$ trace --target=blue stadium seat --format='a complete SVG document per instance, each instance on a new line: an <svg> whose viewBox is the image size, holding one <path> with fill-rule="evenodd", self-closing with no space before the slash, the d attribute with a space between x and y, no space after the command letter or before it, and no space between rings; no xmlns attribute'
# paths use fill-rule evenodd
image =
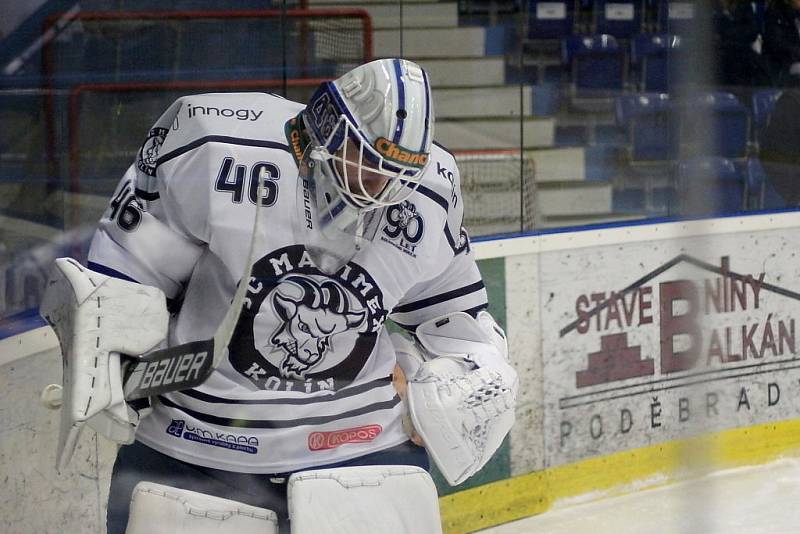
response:
<svg viewBox="0 0 800 534"><path fill-rule="evenodd" d="M694 158L683 162L679 165L678 180L678 191L679 199L677 204L680 214L689 216L701 216L737 213L745 209L747 197L747 186L746 177L739 171L730 159L713 156Z"/></svg>
<svg viewBox="0 0 800 534"><path fill-rule="evenodd" d="M530 0L529 7L529 27L528 34L530 39L559 39L572 34L575 21L575 11L574 0Z"/></svg>
<svg viewBox="0 0 800 534"><path fill-rule="evenodd" d="M623 88L625 76L625 54L614 37L606 34L598 35L570 36L562 41L562 62L570 67L573 98L606 99L612 97Z"/></svg>
<svg viewBox="0 0 800 534"><path fill-rule="evenodd" d="M620 38L627 38L641 31L643 6L642 0L595 0L594 11L594 32L601 34L608 34Z"/></svg>
<svg viewBox="0 0 800 534"><path fill-rule="evenodd" d="M690 35L692 31L696 31L696 20L698 7L693 0L661 0L661 4L659 10L659 21L658 25L661 32L665 32L683 35Z"/></svg>
<svg viewBox="0 0 800 534"><path fill-rule="evenodd" d="M743 158L747 156L749 143L750 118L748 109L732 93L722 92L712 92L698 95L686 102L683 109L682 132L686 147L692 155L709 156L720 156L728 158Z"/></svg>
<svg viewBox="0 0 800 534"><path fill-rule="evenodd" d="M684 39L679 36L665 33L639 34L631 42L631 65L638 86L645 92L667 92L674 81L673 73L677 70L675 66L680 60L679 50L683 47Z"/></svg>
<svg viewBox="0 0 800 534"><path fill-rule="evenodd" d="M753 92L752 99L753 126L755 142L758 143L768 123L769 117L775 106L775 104L782 94L782 90L776 89L764 89Z"/></svg>
<svg viewBox="0 0 800 534"><path fill-rule="evenodd" d="M679 115L674 104L668 95L663 93L645 93L619 96L616 101L616 114L617 124L622 128L626 135L631 162L636 163L666 162L678 158L680 144Z"/></svg>

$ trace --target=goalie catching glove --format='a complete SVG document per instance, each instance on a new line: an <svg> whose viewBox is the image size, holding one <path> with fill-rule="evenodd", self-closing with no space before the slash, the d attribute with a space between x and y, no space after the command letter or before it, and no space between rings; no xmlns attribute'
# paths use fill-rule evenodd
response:
<svg viewBox="0 0 800 534"><path fill-rule="evenodd" d="M131 443L141 414L123 400L121 354L141 355L166 339L169 318L164 293L159 289L115 278L90 270L71 258L60 258L56 260L40 310L42 315L54 329L60 342L63 360L63 384L61 388L48 385L42 399L53 408L61 404L61 419L56 468L61 471L72 457L80 433L85 423L110 440L120 443Z"/></svg>
<svg viewBox="0 0 800 534"><path fill-rule="evenodd" d="M482 310L475 319L462 311L427 321L418 326L415 332L418 343L414 344L398 334L392 334L392 341L397 353L398 364L407 377L406 398L408 413L413 429L423 441L428 452L450 485L457 485L473 475L486 464L499 447L513 424L515 417L514 409L518 385L517 373L509 363L505 336L490 314Z"/></svg>

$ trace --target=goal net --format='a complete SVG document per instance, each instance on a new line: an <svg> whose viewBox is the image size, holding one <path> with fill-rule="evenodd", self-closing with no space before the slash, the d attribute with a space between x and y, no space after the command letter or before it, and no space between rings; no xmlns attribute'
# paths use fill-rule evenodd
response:
<svg viewBox="0 0 800 534"><path fill-rule="evenodd" d="M455 152L455 156L460 173L462 194L465 205L464 223L471 236L475 236L531 230L539 226L537 222L538 211L535 205L535 168L533 159L517 150L486 150L476 151Z"/></svg>

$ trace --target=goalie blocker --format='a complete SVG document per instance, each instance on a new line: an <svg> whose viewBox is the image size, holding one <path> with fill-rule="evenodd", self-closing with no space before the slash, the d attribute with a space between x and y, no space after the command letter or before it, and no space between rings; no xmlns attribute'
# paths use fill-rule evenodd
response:
<svg viewBox="0 0 800 534"><path fill-rule="evenodd" d="M400 366L407 378L406 400L411 429L407 427L413 438L418 434L431 457L450 485L457 485L473 475L485 465L500 446L515 420L514 410L518 386L517 373L509 363L505 335L489 313L482 310L475 319L462 311L427 321L418 326L415 333L418 343L414 344L398 334L391 335Z"/></svg>
<svg viewBox="0 0 800 534"><path fill-rule="evenodd" d="M60 342L63 360L63 384L61 388L48 386L43 394L43 401L51 407L61 406L61 420L57 453L57 468L60 472L71 459L83 426L87 423L96 431L110 440L120 443L132 443L141 414L126 402L123 392L121 354L143 354L159 345L166 338L169 318L165 295L159 289L107 276L89 269L70 258L61 258L56 261L41 307L41 313L53 328Z"/></svg>

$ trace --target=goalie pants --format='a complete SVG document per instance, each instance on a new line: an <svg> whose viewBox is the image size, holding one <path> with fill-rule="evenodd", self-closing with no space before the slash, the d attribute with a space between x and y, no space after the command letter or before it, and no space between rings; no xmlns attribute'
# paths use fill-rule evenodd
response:
<svg viewBox="0 0 800 534"><path fill-rule="evenodd" d="M238 501L247 504L272 510L278 514L281 532L288 532L287 490L286 483L291 473L269 474L252 474L232 472L209 468L184 462L163 454L138 442L120 448L113 469L107 515L107 534L124 534L127 524L130 500L135 485L142 480L150 481ZM414 445L409 441L397 446L344 462L316 468L368 465L413 465L429 470L429 461L424 448Z"/></svg>

